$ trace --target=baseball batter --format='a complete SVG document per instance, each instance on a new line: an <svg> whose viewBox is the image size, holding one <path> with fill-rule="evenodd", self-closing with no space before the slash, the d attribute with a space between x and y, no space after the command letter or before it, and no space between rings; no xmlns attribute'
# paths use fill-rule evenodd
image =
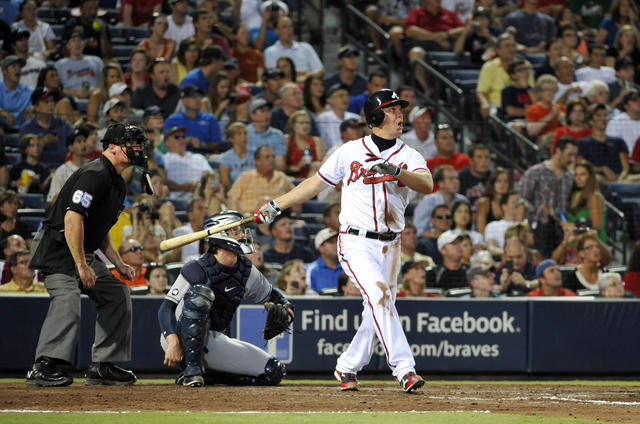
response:
<svg viewBox="0 0 640 424"><path fill-rule="evenodd" d="M433 190L433 182L424 158L416 151L397 138L402 134L403 118L401 109L407 105L395 92L385 89L373 93L365 103L364 110L367 123L372 129L373 135L345 143L325 161L317 174L304 181L289 192L260 207L254 215L258 223L269 222L284 209L314 197L328 185L334 187L342 181L342 209L340 215L340 234L338 240L338 254L342 267L362 293L364 308L362 322L349 347L338 359L335 373L342 390L358 390L357 373L369 362L374 351L376 336L384 348L388 365L406 393L423 386L424 381L415 371L415 363L395 307L397 288L397 277L400 267L400 233L404 227L404 214L410 189L426 194Z"/></svg>
<svg viewBox="0 0 640 424"><path fill-rule="evenodd" d="M285 367L280 361L253 345L227 336L223 333L229 326L237 308L243 299L256 303L272 302L293 318L293 307L277 288L273 288L267 279L255 268L244 254L253 252L251 230L239 226L208 236L209 251L197 259L186 263L162 304L158 314L162 334L160 342L165 352L164 365L179 366L183 369L175 384L198 387L208 383L262 385L277 385L285 374ZM205 229L241 221L244 217L237 211L224 211L207 218L203 225Z"/></svg>

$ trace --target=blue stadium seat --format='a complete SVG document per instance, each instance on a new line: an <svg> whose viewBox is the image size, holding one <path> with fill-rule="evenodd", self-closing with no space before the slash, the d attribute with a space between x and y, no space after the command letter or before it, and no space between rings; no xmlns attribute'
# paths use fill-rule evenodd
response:
<svg viewBox="0 0 640 424"><path fill-rule="evenodd" d="M53 8L43 7L37 8L37 19L41 20L50 24L64 24L71 16L71 9L67 8L61 8L57 7Z"/></svg>
<svg viewBox="0 0 640 424"><path fill-rule="evenodd" d="M19 195L22 201L22 208L36 209L40 209L44 210L46 207L45 196L40 193L24 193Z"/></svg>
<svg viewBox="0 0 640 424"><path fill-rule="evenodd" d="M114 53L114 57L119 58L126 58L127 63L129 60L129 56L132 50L134 50L136 46L134 45L130 45L126 44L124 45L114 45L113 48Z"/></svg>
<svg viewBox="0 0 640 424"><path fill-rule="evenodd" d="M6 156L8 161L8 164L11 166L16 165L20 160L20 153L16 152L6 152Z"/></svg>
<svg viewBox="0 0 640 424"><path fill-rule="evenodd" d="M7 147L11 147L16 148L18 147L19 139L20 141L19 133L5 133L3 137L4 137L5 146Z"/></svg>
<svg viewBox="0 0 640 424"><path fill-rule="evenodd" d="M52 24L50 25L56 36L56 38L61 39L63 35L64 27L63 25L59 24Z"/></svg>
<svg viewBox="0 0 640 424"><path fill-rule="evenodd" d="M464 83L477 82L479 75L480 71L476 69L454 69L446 71L451 80L457 83Z"/></svg>
<svg viewBox="0 0 640 424"><path fill-rule="evenodd" d="M175 281L179 275L183 265L185 265L184 264L180 262L178 263L171 263L166 265L168 280L168 285L171 286Z"/></svg>
<svg viewBox="0 0 640 424"><path fill-rule="evenodd" d="M88 99L84 99L76 98L75 100L78 107L78 109L83 115L86 114L88 102Z"/></svg>
<svg viewBox="0 0 640 424"><path fill-rule="evenodd" d="M528 60L531 64L535 66L537 64L544 64L546 61L546 55L543 53L529 53L525 55L526 60Z"/></svg>
<svg viewBox="0 0 640 424"><path fill-rule="evenodd" d="M321 214L323 213L325 208L329 203L324 201L312 200L308 200L302 204L302 213L317 213Z"/></svg>

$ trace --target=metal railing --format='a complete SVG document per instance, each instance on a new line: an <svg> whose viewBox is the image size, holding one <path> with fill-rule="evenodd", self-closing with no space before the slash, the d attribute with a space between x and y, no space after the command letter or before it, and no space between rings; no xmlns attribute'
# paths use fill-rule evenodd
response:
<svg viewBox="0 0 640 424"><path fill-rule="evenodd" d="M605 205L606 219L604 225L607 225L607 229L608 243L611 249L612 256L616 252L620 252L623 264L627 264L627 246L628 242L627 231L627 224L625 216L623 212L607 200L605 198L604 205Z"/></svg>
<svg viewBox="0 0 640 424"><path fill-rule="evenodd" d="M344 5L344 14L345 22L342 23L348 30L343 31L342 35L344 43L348 43L353 45L363 53L364 59L364 71L368 74L370 65L374 64L384 73L389 81L393 57L392 44L388 33L351 4ZM382 56L376 54L374 45L366 40L370 39L369 30L373 30L382 41L384 46L383 51L386 53ZM385 57L391 60L384 60Z"/></svg>

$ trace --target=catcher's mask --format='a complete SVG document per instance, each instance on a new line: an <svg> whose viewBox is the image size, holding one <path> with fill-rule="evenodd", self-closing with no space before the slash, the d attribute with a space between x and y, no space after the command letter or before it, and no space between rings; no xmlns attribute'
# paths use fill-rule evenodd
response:
<svg viewBox="0 0 640 424"><path fill-rule="evenodd" d="M123 146L128 159L131 165L139 166L147 170L147 162L146 145L148 141L144 135L143 130L134 125L126 125L117 123L109 126L102 141L103 147L103 151L107 149L109 144ZM139 149L134 149L135 145L139 146Z"/></svg>
<svg viewBox="0 0 640 424"><path fill-rule="evenodd" d="M210 246L214 246L230 250L239 255L244 254L254 253L252 230L243 226L239 226L207 236L207 240ZM240 221L244 218L242 214L236 211L224 211L213 215L205 219L203 225L204 229L225 225Z"/></svg>

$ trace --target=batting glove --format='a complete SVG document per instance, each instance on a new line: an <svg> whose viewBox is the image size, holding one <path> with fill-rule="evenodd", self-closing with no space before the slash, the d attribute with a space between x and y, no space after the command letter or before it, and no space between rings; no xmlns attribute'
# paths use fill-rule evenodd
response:
<svg viewBox="0 0 640 424"><path fill-rule="evenodd" d="M390 176L397 177L401 172L401 168L398 167L386 161L375 164L370 169L369 167L369 171L387 175L392 175Z"/></svg>
<svg viewBox="0 0 640 424"><path fill-rule="evenodd" d="M259 208L254 212L254 221L259 224L265 223L267 224L272 223L276 216L277 216L281 213L281 209L274 199L270 201L271 202L266 203Z"/></svg>

